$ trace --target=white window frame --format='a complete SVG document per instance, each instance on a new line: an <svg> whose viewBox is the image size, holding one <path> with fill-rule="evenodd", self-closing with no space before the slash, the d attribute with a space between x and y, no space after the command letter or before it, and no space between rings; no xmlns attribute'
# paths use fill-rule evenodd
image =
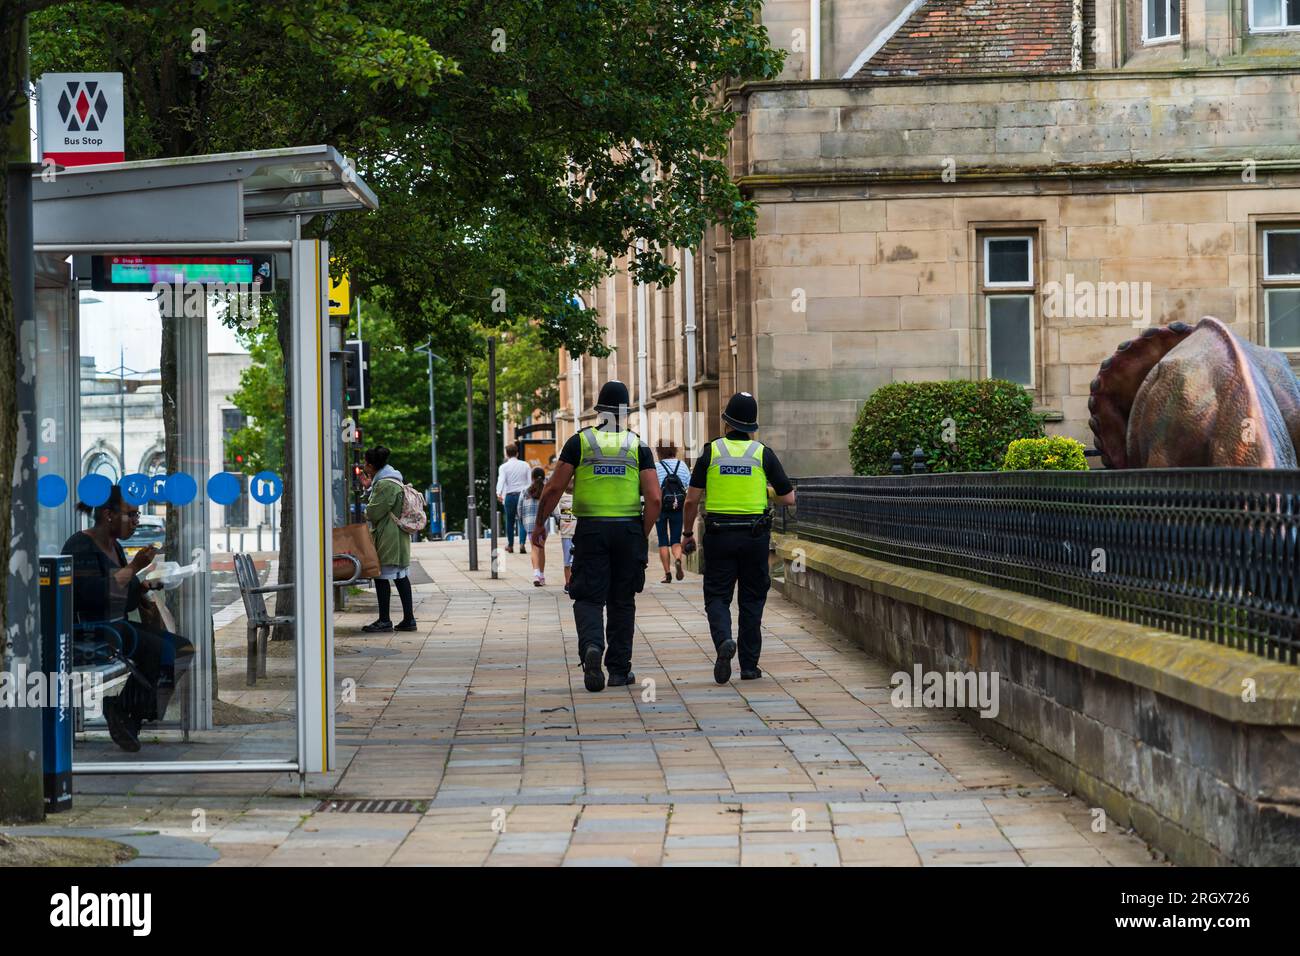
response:
<svg viewBox="0 0 1300 956"><path fill-rule="evenodd" d="M1031 288L1018 293L1009 293L987 294L983 296L984 308L985 369L988 378L993 378L992 361L991 309L989 304L996 299L1026 299L1029 303L1029 345L1030 359L1029 363L1030 379L1029 384L1019 383L1024 388L1033 390L1037 388L1037 340L1036 331L1037 315L1036 302L1037 296Z"/></svg>
<svg viewBox="0 0 1300 956"><path fill-rule="evenodd" d="M1035 285L1034 250L1034 236L1030 235L1008 234L1003 235L992 234L983 236L983 284L986 289L1033 289ZM996 241L1001 242L1009 240L1022 240L1028 243L1027 255L1028 259L1028 277L1026 281L1003 282L994 282L990 280L989 273L991 260L989 244Z"/></svg>
<svg viewBox="0 0 1300 956"><path fill-rule="evenodd" d="M1155 45L1181 40L1181 18L1182 8L1180 3L1179 14L1176 23L1171 10L1173 0L1143 0L1141 12L1142 24L1142 37L1144 45ZM1148 35L1148 27L1151 19L1149 15L1151 5L1157 3L1165 3L1166 15L1168 27L1172 32L1163 36L1153 37Z"/></svg>
<svg viewBox="0 0 1300 956"><path fill-rule="evenodd" d="M1281 282L1285 283L1300 282L1300 273L1271 275L1268 270L1269 262L1269 247L1271 236L1276 234L1289 235L1295 235L1300 234L1300 228L1289 227L1285 228L1264 228L1262 275L1266 282Z"/></svg>
<svg viewBox="0 0 1300 956"><path fill-rule="evenodd" d="M1300 290L1300 274L1269 274L1269 246L1272 235L1277 234L1295 235L1300 234L1300 227L1263 228L1263 255L1260 272L1262 281L1262 296L1264 315L1263 327L1265 346L1287 353L1300 353L1300 346L1276 346L1271 344L1271 317L1269 313L1271 302L1270 292L1291 289Z"/></svg>
<svg viewBox="0 0 1300 956"><path fill-rule="evenodd" d="M1270 34L1300 32L1300 24L1277 26L1257 26L1255 13L1257 0L1249 0L1249 32L1253 34ZM1287 0L1283 0L1284 5Z"/></svg>

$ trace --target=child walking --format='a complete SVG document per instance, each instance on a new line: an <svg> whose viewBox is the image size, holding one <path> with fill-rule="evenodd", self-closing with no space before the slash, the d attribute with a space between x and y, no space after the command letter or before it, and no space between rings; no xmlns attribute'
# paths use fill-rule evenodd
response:
<svg viewBox="0 0 1300 956"><path fill-rule="evenodd" d="M536 521L542 490L545 484L546 472L540 467L535 467L531 474L531 483L519 497L518 506L518 516L523 529L532 529ZM533 570L533 586L538 587L545 586L545 548L535 547L530 550L530 558Z"/></svg>
<svg viewBox="0 0 1300 956"><path fill-rule="evenodd" d="M577 518L573 511L573 493L574 483L572 478L567 488L560 498L556 513L561 541L565 583L564 590L567 595L570 591L570 585L572 573L573 549L573 541L577 523Z"/></svg>

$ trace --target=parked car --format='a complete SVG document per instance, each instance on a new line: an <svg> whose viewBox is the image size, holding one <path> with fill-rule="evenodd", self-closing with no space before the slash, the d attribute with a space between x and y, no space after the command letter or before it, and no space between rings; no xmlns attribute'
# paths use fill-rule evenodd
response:
<svg viewBox="0 0 1300 956"><path fill-rule="evenodd" d="M123 549L129 561L138 551L147 546L152 545L158 548L161 553L164 549L165 535L166 531L164 518L158 516L150 515L141 515L138 526L133 534L122 542Z"/></svg>

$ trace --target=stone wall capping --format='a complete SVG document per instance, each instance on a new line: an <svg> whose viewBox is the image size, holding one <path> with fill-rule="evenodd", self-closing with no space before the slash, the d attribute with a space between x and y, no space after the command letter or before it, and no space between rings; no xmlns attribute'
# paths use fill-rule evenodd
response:
<svg viewBox="0 0 1300 956"><path fill-rule="evenodd" d="M1206 79L1252 79L1264 76L1294 77L1294 67L1280 61L1274 65L1257 65L1223 68L1178 65L1167 68L1143 69L1094 69L1079 73L1038 73L1010 72L967 74L956 74L948 76L859 76L851 79L829 78L816 81L792 80L751 81L729 87L725 93L729 98L744 97L774 93L802 93L800 101L806 104L810 92L829 90L867 90L878 87L977 85L1013 81L1026 85L1041 82L1052 84L1104 83L1113 81L1126 83L1155 80L1187 80L1200 88Z"/></svg>
<svg viewBox="0 0 1300 956"><path fill-rule="evenodd" d="M952 577L870 559L866 556L788 535L773 534L776 551L784 559L792 559L794 548L800 548L807 568L867 590L1024 643L1047 653L1152 691L1218 717L1243 724L1300 728L1300 668L1208 642L1096 615L1056 603ZM1257 699L1249 703L1242 700L1243 680L1254 680Z"/></svg>
<svg viewBox="0 0 1300 956"><path fill-rule="evenodd" d="M1048 180L1097 179L1126 179L1135 177L1205 176L1232 178L1239 186L1242 172L1241 158L1217 161L1159 162L1116 161L1111 163L1040 166L962 166L960 182L1023 181L1031 178ZM900 167L819 171L813 170L749 174L737 177L736 182L746 192L761 189L800 187L845 187L876 184L917 182L943 184L947 189L956 184L943 183L943 169L927 166L915 168ZM1257 172L1300 173L1300 157L1255 161ZM1204 184L1188 182L1180 188L1191 190L1207 188ZM1267 189L1273 184L1261 179L1252 189ZM794 201L818 202L820 197L803 199L796 196Z"/></svg>

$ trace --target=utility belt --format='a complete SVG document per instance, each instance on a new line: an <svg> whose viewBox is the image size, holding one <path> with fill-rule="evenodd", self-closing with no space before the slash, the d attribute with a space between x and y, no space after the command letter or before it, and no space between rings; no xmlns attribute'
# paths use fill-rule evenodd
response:
<svg viewBox="0 0 1300 956"><path fill-rule="evenodd" d="M721 531L747 531L754 537L761 537L769 533L773 525L774 513L770 510L754 515L705 515L704 524L706 533Z"/></svg>
<svg viewBox="0 0 1300 956"><path fill-rule="evenodd" d="M575 516L578 522L602 523L617 522L634 522L641 525L643 518L640 514L635 516Z"/></svg>

